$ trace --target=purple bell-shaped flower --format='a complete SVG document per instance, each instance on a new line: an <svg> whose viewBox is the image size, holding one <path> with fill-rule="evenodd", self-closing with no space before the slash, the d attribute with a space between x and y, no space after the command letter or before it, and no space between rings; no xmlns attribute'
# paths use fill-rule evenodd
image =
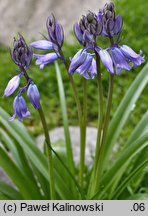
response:
<svg viewBox="0 0 148 216"><path fill-rule="evenodd" d="M8 83L6 87L4 92L4 96L8 97L9 96L17 89L20 83L20 74L15 76L8 82Z"/></svg>
<svg viewBox="0 0 148 216"><path fill-rule="evenodd" d="M12 117L8 119L10 120L8 121L13 121L16 116L18 116L19 121L22 121L24 117L27 118L29 118L31 116L29 111L28 111L26 103L23 97L18 95L17 95L14 100L13 105L14 113Z"/></svg>
<svg viewBox="0 0 148 216"><path fill-rule="evenodd" d="M30 100L30 101L34 107L35 109L39 109L40 107L40 95L38 89L36 85L31 83L28 88L27 93L28 97Z"/></svg>

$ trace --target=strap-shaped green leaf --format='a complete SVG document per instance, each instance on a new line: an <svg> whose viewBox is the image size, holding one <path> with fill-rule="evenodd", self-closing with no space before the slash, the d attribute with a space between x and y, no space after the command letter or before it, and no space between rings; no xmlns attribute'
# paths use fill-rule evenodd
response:
<svg viewBox="0 0 148 216"><path fill-rule="evenodd" d="M20 191L18 191L11 186L2 181L0 181L0 193L2 194L11 200L11 199L14 200L19 200L23 199L23 198L19 192Z"/></svg>
<svg viewBox="0 0 148 216"><path fill-rule="evenodd" d="M48 180L47 166L47 162L45 157L41 152L35 145L35 143L28 134L25 127L19 122L18 121L8 122L9 116L1 107L0 109L0 122L7 131L22 147L31 160L35 162L38 169L42 171L42 172L46 177Z"/></svg>
<svg viewBox="0 0 148 216"><path fill-rule="evenodd" d="M122 150L118 155L118 157L122 156L122 153L125 148L129 148L129 147L133 142L141 137L148 132L148 112L146 112L143 116L143 117L131 134L128 139ZM141 153L136 156L138 157L134 159L136 160L134 161L132 170L135 170L139 165L140 164L148 157L148 147L141 151ZM121 179L124 172L122 167L122 169L120 169L120 173L118 173L118 178L114 182L112 186L112 190L113 192ZM138 180L137 184L138 186L143 176L142 175L136 180ZM124 170L126 171L127 168L125 166Z"/></svg>
<svg viewBox="0 0 148 216"><path fill-rule="evenodd" d="M148 194L146 193L137 193L139 194L135 194L128 198L128 200L148 200Z"/></svg>
<svg viewBox="0 0 148 216"><path fill-rule="evenodd" d="M9 197L8 197L5 195L0 193L0 200L10 200Z"/></svg>
<svg viewBox="0 0 148 216"><path fill-rule="evenodd" d="M13 156L15 161L19 167L21 167L21 163L20 158L18 153L17 148L14 142L8 133L2 128L0 128L0 134L1 138L3 141L3 142L9 150Z"/></svg>
<svg viewBox="0 0 148 216"><path fill-rule="evenodd" d="M123 172L125 171L125 167L127 167L133 157L137 154L142 150L148 146L148 134L147 134L142 137L141 137L129 146L129 148L124 149L122 153L118 159L113 165L106 173L103 178L101 184L103 187L102 191L97 193L96 194L93 198L102 199L102 197L107 191L115 180L119 173L121 174L122 170Z"/></svg>
<svg viewBox="0 0 148 216"><path fill-rule="evenodd" d="M141 136L142 136L146 133L148 132L148 112L146 112L143 116L139 123L138 123L136 127L133 131L131 135L129 137L125 145L125 147L128 147L130 144Z"/></svg>
<svg viewBox="0 0 148 216"><path fill-rule="evenodd" d="M111 199L118 199L118 198L125 188L129 185L130 181L132 181L132 179L144 169L148 164L148 159L146 159L143 163L139 164L139 166L134 170L130 173L131 174L127 176L124 180L114 192L111 197Z"/></svg>
<svg viewBox="0 0 148 216"><path fill-rule="evenodd" d="M144 68L139 73L134 81L128 90L112 118L111 122L109 126L106 143L105 155L104 164L106 165L109 158L109 156L112 150L113 146L116 142L132 110L133 105L135 104L140 95L142 91L146 85L148 81L148 64L146 64Z"/></svg>
<svg viewBox="0 0 148 216"><path fill-rule="evenodd" d="M36 180L36 176L35 178L33 171L31 167L31 163L30 162L26 156L21 146L16 142L14 144L14 142L10 136L1 128L0 129L0 133L5 142L5 143L7 147L10 151L13 157L13 158L17 164L18 167L26 174L30 181L32 181L36 186L36 188L40 194L40 190L38 186L36 185L38 184Z"/></svg>
<svg viewBox="0 0 148 216"><path fill-rule="evenodd" d="M74 175L75 171L72 148L71 139L69 129L68 117L67 112L66 101L64 89L63 82L61 74L61 71L59 66L57 62L55 62L55 66L57 81L59 93L60 102L62 114L64 128L65 140L66 148L68 163L68 167L72 174ZM72 179L70 178L68 182L68 185L70 181L71 189L76 195L76 188L74 183Z"/></svg>
<svg viewBox="0 0 148 216"><path fill-rule="evenodd" d="M29 180L27 176L22 172L8 155L6 151L1 147L0 148L0 166L4 169L7 174L11 179L17 187L19 190L21 194L24 199L41 199L41 196L36 189L36 186L30 181Z"/></svg>
<svg viewBox="0 0 148 216"><path fill-rule="evenodd" d="M48 169L47 162L45 155L36 147L34 140L30 137L22 123L18 122L19 121L8 122L9 116L1 107L0 109L0 123L7 131L19 144L23 149L25 153L32 163L34 165L47 181L49 181ZM67 189L67 185L63 178L63 175L60 175L60 172L59 174L55 168L55 173L56 189L60 197L60 199L70 199L71 190L68 187Z"/></svg>

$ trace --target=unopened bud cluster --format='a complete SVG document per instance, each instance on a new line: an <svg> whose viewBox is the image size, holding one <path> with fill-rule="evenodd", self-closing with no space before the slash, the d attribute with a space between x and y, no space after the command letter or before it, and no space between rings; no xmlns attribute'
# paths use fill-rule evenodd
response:
<svg viewBox="0 0 148 216"><path fill-rule="evenodd" d="M93 43L98 35L100 35L100 34L102 30L102 23L100 22L98 22L96 14L89 12L87 15L82 17L79 23L76 23L74 27L75 34L80 43L85 46L87 44L91 42Z"/></svg>
<svg viewBox="0 0 148 216"><path fill-rule="evenodd" d="M13 48L11 52L11 56L13 60L20 68L24 68L27 69L31 63L32 58L33 54L32 49L29 45L28 47L23 37L21 36L23 35L20 35L18 40L17 41L15 37L14 39L14 43Z"/></svg>

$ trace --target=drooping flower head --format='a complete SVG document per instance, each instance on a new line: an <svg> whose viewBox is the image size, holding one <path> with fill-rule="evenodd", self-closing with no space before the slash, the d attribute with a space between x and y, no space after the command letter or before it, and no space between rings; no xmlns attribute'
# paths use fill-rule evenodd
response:
<svg viewBox="0 0 148 216"><path fill-rule="evenodd" d="M83 15L79 22L76 22L74 26L74 32L80 44L84 46L84 49L79 50L71 60L71 63L69 69L69 74L73 75L74 72L76 72L83 76L86 79L93 79L96 74L97 74L96 65L96 61L93 56L95 55L93 54L88 52L89 49L91 52L95 50L96 42L96 38L101 34L102 28L102 24L101 22L97 20L97 18L96 14L90 11L89 12L86 16Z"/></svg>
<svg viewBox="0 0 148 216"><path fill-rule="evenodd" d="M128 59L126 59L124 55L122 53L119 48L115 47L112 47L110 50L110 52L112 59L115 69L115 73L116 75L120 75L121 68L122 69L131 70L132 67L130 65Z"/></svg>
<svg viewBox="0 0 148 216"><path fill-rule="evenodd" d="M88 49L89 50L99 57L102 62L108 71L113 75L119 75L121 70L122 69L129 70L133 67L136 67L144 62L144 56L142 56L142 51L140 51L140 54L135 53L129 46L125 45L120 46L119 43L121 42L120 37L122 31L122 27L123 23L120 15L116 15L114 5L111 1L110 3L106 3L102 10L99 10L97 17L94 13L90 12L85 16L83 16L79 23L75 23L74 27L74 31L77 38L79 42L83 45L85 52L77 52L75 56L71 59L71 63L69 68L69 72L71 75L76 72L88 78L88 76L83 75L88 75L84 69L89 64L89 60L92 59L94 60L92 62L96 63L95 59L94 59L92 54L87 53ZM111 45L103 49L98 45L98 41L96 39L99 35L103 36L110 41ZM85 55L88 57L83 60L83 58Z"/></svg>
<svg viewBox="0 0 148 216"><path fill-rule="evenodd" d="M14 38L14 45L12 50L11 51L11 55L12 59L15 63L16 64L21 68L25 68L26 69L30 66L33 54L31 46L28 46L25 41L22 35L21 36L20 34L18 39Z"/></svg>
<svg viewBox="0 0 148 216"><path fill-rule="evenodd" d="M99 52L100 57L103 63L108 71L113 74L118 75L120 74L121 69L130 70L133 68L131 67L136 67L140 65L144 62L144 56L142 56L142 51L140 51L140 54L135 53L129 46L125 45L119 46L121 45L119 45L121 41L119 40L122 29L122 20L120 16L115 14L115 9L114 5L111 1L110 3L106 3L103 9L104 10L100 10L97 17L100 22L102 22L103 27L102 32L102 36L109 38L111 45L110 47L104 50L100 49ZM115 38L114 38L117 34L118 36L119 37ZM114 73L113 70L113 65L114 67Z"/></svg>
<svg viewBox="0 0 148 216"><path fill-rule="evenodd" d="M29 98L35 109L39 109L40 107L40 97L39 92L36 85L35 85L33 80L28 75L27 70L31 63L32 57L33 56L32 49L31 47L27 45L22 35L21 36L20 34L18 39L14 38L14 45L11 51L11 56L14 63L18 65L19 69L19 73L10 80L7 85L4 92L4 96L9 96L14 93L15 90L19 87L22 75L23 76L24 76L26 80L26 84L25 86L20 88L17 95L14 100L13 104L14 114L9 120L12 121L17 115L20 122L21 121L22 121L24 117L28 118L30 117L30 113L27 108L27 106L25 100L21 95L25 92L27 91L28 95Z"/></svg>
<svg viewBox="0 0 148 216"><path fill-rule="evenodd" d="M93 55L89 53L84 50L80 49L82 50L79 50L71 60L71 63L69 69L69 74L73 75L74 73L75 72L76 72L81 75L86 79L93 79L94 77L97 73L96 66L96 62L93 58Z"/></svg>
<svg viewBox="0 0 148 216"><path fill-rule="evenodd" d="M37 87L34 83L30 83L27 91L28 99L29 97L30 101L34 107L35 109L39 109L40 107L40 95Z"/></svg>
<svg viewBox="0 0 148 216"><path fill-rule="evenodd" d="M53 62L59 58L59 57L55 52L51 52L47 54L34 54L34 56L37 60L36 61L36 65L40 65L40 67L41 71L44 67L44 66Z"/></svg>
<svg viewBox="0 0 148 216"><path fill-rule="evenodd" d="M103 63L108 71L112 74L116 75L120 75L120 73L121 69L130 70L131 70L133 66L134 68L144 63L144 56L142 56L142 51L140 51L140 54L137 54L136 52L126 45L119 46L118 44L113 44L111 47L106 50L99 50L99 52L100 58ZM114 65L114 70L113 68Z"/></svg>
<svg viewBox="0 0 148 216"><path fill-rule="evenodd" d="M23 97L19 95L15 97L13 104L14 113L13 115L9 120L9 121L13 121L16 116L18 116L19 121L22 121L24 117L29 118L31 116L29 111L28 111L26 103Z"/></svg>
<svg viewBox="0 0 148 216"><path fill-rule="evenodd" d="M4 96L8 97L9 96L12 94L13 94L13 93L19 86L20 82L20 78L22 74L20 74L15 76L8 82L8 83L6 87L4 92Z"/></svg>
<svg viewBox="0 0 148 216"><path fill-rule="evenodd" d="M52 14L50 17L48 17L46 24L48 34L48 38L46 37L45 36L45 40L41 40L37 41L31 43L30 46L36 49L42 50L46 50L51 51L51 50L53 51L47 54L34 54L33 56L37 59L36 62L37 65L40 65L40 69L43 69L45 65L49 64L53 62L59 58L63 59L60 53L63 44L64 38L64 34L63 29L61 25L55 18Z"/></svg>
<svg viewBox="0 0 148 216"><path fill-rule="evenodd" d="M89 13L85 16L83 15L79 22L80 23L76 22L74 26L74 31L77 38L80 43L84 46L85 46L94 42L95 41L97 36L101 34L102 28L102 23L98 20L96 14L89 11Z"/></svg>
<svg viewBox="0 0 148 216"><path fill-rule="evenodd" d="M138 54L133 51L130 47L126 45L122 45L121 47L120 45L120 49L123 54L124 55L126 59L128 59L129 62L132 62L132 66L135 67L136 67L142 64L143 62L144 64L144 56L142 56L142 52L141 49L139 54Z"/></svg>
<svg viewBox="0 0 148 216"><path fill-rule="evenodd" d="M96 49L96 50L98 53L102 62L106 68L108 72L111 72L109 73L114 74L114 71L112 59L110 55L107 50L103 49L105 50L101 49Z"/></svg>

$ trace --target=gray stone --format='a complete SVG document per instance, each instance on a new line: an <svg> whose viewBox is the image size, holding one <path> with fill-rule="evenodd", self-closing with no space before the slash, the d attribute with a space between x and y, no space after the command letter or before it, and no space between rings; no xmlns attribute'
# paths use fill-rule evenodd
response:
<svg viewBox="0 0 148 216"><path fill-rule="evenodd" d="M92 164L95 151L96 141L97 133L97 129L93 127L87 127L86 136L86 155L86 163L89 167ZM77 166L79 164L80 146L80 138L79 127L70 126L69 128L72 145L73 152L74 156L74 160ZM64 131L63 127L59 127L50 131L50 136L53 148L54 148L54 144L61 140L65 142ZM36 141L38 146L42 151L43 147L44 139L44 135L39 135Z"/></svg>
<svg viewBox="0 0 148 216"><path fill-rule="evenodd" d="M0 167L0 181L4 182L9 185L15 187L14 184L4 170ZM11 158L12 156L12 155L10 152L8 153ZM3 146L3 145L0 141L0 146L4 147Z"/></svg>
<svg viewBox="0 0 148 216"><path fill-rule="evenodd" d="M29 40L36 39L40 39L41 37L40 33L45 33L46 29L45 25L47 17L53 13L63 26L66 33L66 37L68 41L73 37L69 37L69 33L73 28L73 24L83 15L81 14L86 14L88 10L93 10L91 11L97 12L103 6L106 1L104 0L64 0L12 0L0 0L0 12L1 16L0 25L0 43L2 43L10 46L12 44L13 38L19 31L22 35Z"/></svg>
<svg viewBox="0 0 148 216"><path fill-rule="evenodd" d="M0 168L0 181L2 181L8 184L9 185L13 186L14 188L14 185L12 181L10 179L2 168Z"/></svg>

